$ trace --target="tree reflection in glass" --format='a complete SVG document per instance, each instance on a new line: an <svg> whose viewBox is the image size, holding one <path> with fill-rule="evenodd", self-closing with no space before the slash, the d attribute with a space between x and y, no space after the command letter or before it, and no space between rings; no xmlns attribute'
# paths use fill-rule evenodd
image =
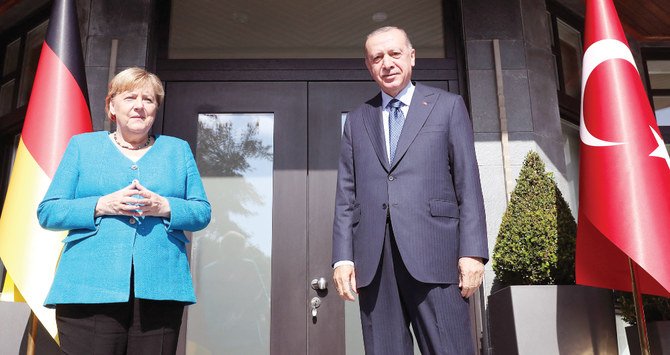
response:
<svg viewBox="0 0 670 355"><path fill-rule="evenodd" d="M189 308L187 335L187 354L269 354L271 253L272 235L272 158L273 114L200 114L198 118L198 130L196 159L212 208L212 221L207 229L194 234L191 257L193 273L198 303Z"/></svg>

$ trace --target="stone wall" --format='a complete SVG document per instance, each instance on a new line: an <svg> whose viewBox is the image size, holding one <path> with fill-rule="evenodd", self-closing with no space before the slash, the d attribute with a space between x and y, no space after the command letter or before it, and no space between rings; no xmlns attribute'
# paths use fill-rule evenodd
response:
<svg viewBox="0 0 670 355"><path fill-rule="evenodd" d="M77 3L80 20L87 79L91 112L94 130L106 129L105 123L107 119L105 115L104 102L110 77L110 56L113 40L118 40L115 73L132 66L146 67L148 55L148 48L151 20L154 15L152 0L120 0L116 1L96 0L78 0Z"/></svg>
<svg viewBox="0 0 670 355"><path fill-rule="evenodd" d="M463 21L467 62L467 79L469 83L471 106L479 161L486 206L490 249L492 253L500 223L507 203L502 151L496 72L494 61L493 40L499 40L501 69L509 138L509 169L512 181L517 177L525 155L530 150L537 150L544 159L549 170L556 172L557 179L563 191L566 185L561 176L566 170L561 123L560 119L549 28L544 0L515 0L495 2L484 0L469 0L462 3ZM494 275L491 262L486 267L485 291L489 295Z"/></svg>
<svg viewBox="0 0 670 355"><path fill-rule="evenodd" d="M461 1L470 104L486 210L490 253L492 254L502 217L507 205L507 196L505 172L500 115L494 52L494 40L498 40L504 99L503 104L507 119L507 165L509 188L513 188L524 158L528 151L535 150L542 156L549 170L553 172L562 191L567 197L568 185L565 179L566 163L554 65L545 0L508 0L504 1L469 0ZM483 337L483 352L487 354L491 352L488 328L487 297L495 287L492 261L485 268L482 327Z"/></svg>

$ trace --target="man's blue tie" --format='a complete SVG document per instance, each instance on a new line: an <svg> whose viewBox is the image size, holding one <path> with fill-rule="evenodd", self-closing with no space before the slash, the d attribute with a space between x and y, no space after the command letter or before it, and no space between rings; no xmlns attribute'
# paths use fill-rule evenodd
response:
<svg viewBox="0 0 670 355"><path fill-rule="evenodd" d="M396 99L392 99L388 104L389 110L389 136L390 158L390 162L393 162L397 145L401 132L405 118L403 113L401 109L402 106L402 102Z"/></svg>

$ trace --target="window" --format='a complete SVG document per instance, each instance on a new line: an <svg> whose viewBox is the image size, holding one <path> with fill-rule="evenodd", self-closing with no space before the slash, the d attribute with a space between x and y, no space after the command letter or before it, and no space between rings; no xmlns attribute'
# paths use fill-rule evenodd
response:
<svg viewBox="0 0 670 355"><path fill-rule="evenodd" d="M561 119L561 123L563 143L564 153L566 166L565 177L567 184L568 192L564 193L565 198L569 205L574 218L577 219L577 214L579 203L579 182L580 146L579 127L565 119Z"/></svg>
<svg viewBox="0 0 670 355"><path fill-rule="evenodd" d="M580 99L581 73L582 48L581 33L560 19L556 19L556 25L558 36L558 46L560 50L560 62L561 66L560 75L560 87L564 94L575 99Z"/></svg>
<svg viewBox="0 0 670 355"><path fill-rule="evenodd" d="M645 71L647 75L647 91L656 117L657 123L663 135L665 142L669 142L670 136L670 48L659 48L649 49L651 48L642 50Z"/></svg>
<svg viewBox="0 0 670 355"><path fill-rule="evenodd" d="M45 38L48 25L48 21L44 21L44 22L32 29L27 33L24 48L19 89L17 107L21 107L27 104L34 79L43 43Z"/></svg>
<svg viewBox="0 0 670 355"><path fill-rule="evenodd" d="M6 192L9 182L10 173L20 138L20 132L25 115L26 105L30 92L46 31L49 8L45 8L16 26L8 29L0 34L0 213L2 210ZM2 277L2 270L0 266L0 277Z"/></svg>
<svg viewBox="0 0 670 355"><path fill-rule="evenodd" d="M562 117L572 123L579 124L579 116L581 93L581 77L582 45L583 30L582 26L583 20L550 0L547 4L547 19L551 37L552 51L555 60L554 67L558 92L559 105Z"/></svg>
<svg viewBox="0 0 670 355"><path fill-rule="evenodd" d="M554 71L556 80L560 114L564 153L566 168L564 175L567 185L567 191L562 191L576 219L579 201L579 185L580 139L579 134L581 87L581 71L583 51L582 40L583 36L582 19L551 0L547 2L547 19L551 41L552 54L554 55Z"/></svg>
<svg viewBox="0 0 670 355"><path fill-rule="evenodd" d="M0 135L0 215L2 210L7 189L9 183L10 173L19 143L20 135L16 134L14 135ZM0 285L3 285L6 272L2 263L0 260Z"/></svg>
<svg viewBox="0 0 670 355"><path fill-rule="evenodd" d="M4 46L4 57L2 71L2 80L0 83L0 117L1 117L11 112L14 100L17 67L20 55L20 49L22 42L22 38L16 38L8 44Z"/></svg>
<svg viewBox="0 0 670 355"><path fill-rule="evenodd" d="M18 131L24 118L26 106L31 92L32 86L48 24L48 14L45 9L40 11L22 23L3 32L0 36L0 133L6 134L11 130ZM0 171L5 167L0 166Z"/></svg>
<svg viewBox="0 0 670 355"><path fill-rule="evenodd" d="M25 114L26 106L30 93L47 27L50 6L38 11L22 23L8 29L0 34L0 213L2 209L13 162L20 136L20 132Z"/></svg>

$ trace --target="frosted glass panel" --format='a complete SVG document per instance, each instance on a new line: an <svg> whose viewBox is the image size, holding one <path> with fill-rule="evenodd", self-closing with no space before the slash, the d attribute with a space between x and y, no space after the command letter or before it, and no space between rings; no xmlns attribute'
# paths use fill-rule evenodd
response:
<svg viewBox="0 0 670 355"><path fill-rule="evenodd" d="M274 114L237 114L213 113L199 115L196 158L212 209L212 221L206 229L193 234L191 256L192 269L198 302L189 308L186 354L231 354L258 355L269 354L270 322L273 172L273 140Z"/></svg>

